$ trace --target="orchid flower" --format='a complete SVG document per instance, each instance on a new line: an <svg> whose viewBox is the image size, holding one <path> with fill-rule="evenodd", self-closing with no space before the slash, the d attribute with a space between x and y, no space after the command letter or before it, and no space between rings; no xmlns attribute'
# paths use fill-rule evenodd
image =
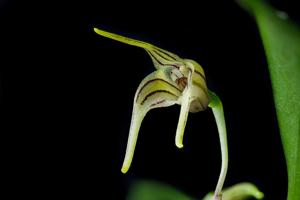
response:
<svg viewBox="0 0 300 200"><path fill-rule="evenodd" d="M198 112L204 110L208 107L212 108L213 113L215 117L219 133L222 157L222 162L221 171L214 195L214 199L221 199L221 193L227 172L228 160L227 141L225 121L223 111L222 103L216 94L207 89L206 80L203 68L196 62L192 60L182 58L170 52L148 43L129 38L116 34L94 28L95 32L100 35L126 44L142 48L148 53L152 60L157 71L155 71L144 78L138 88L135 95L131 122L127 146L125 157L121 171L125 174L131 165L140 127L143 120L148 111L154 108L167 107L176 104L181 105L181 108L175 138L175 143L178 148L183 148L183 136L189 112Z"/></svg>

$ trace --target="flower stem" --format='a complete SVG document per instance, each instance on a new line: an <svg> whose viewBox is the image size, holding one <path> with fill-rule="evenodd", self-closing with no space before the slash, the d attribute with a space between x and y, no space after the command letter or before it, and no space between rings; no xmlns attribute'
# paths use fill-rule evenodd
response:
<svg viewBox="0 0 300 200"><path fill-rule="evenodd" d="M223 109L222 103L219 97L214 93L210 91L209 92L210 98L210 102L209 107L211 107L216 121L219 134L220 143L221 149L221 155L222 159L221 170L218 181L215 191L214 196L214 200L221 200L222 198L222 188L226 177L228 166L228 151L227 138L226 127Z"/></svg>

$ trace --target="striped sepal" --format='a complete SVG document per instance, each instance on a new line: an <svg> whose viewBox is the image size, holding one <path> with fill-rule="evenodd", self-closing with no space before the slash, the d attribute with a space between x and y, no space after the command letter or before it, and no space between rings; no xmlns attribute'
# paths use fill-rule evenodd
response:
<svg viewBox="0 0 300 200"><path fill-rule="evenodd" d="M105 37L124 43L130 45L139 47L145 49L150 56L154 64L157 69L167 66L173 66L177 68L181 65L183 59L182 59L178 56L175 54L160 48L152 44L141 41L126 37L116 34L105 31L95 28L94 27L94 31L98 34Z"/></svg>
<svg viewBox="0 0 300 200"><path fill-rule="evenodd" d="M174 83L170 77L170 74L173 68L164 68L156 71L147 76L141 83L138 88L135 96L130 129L125 158L123 163L122 170L123 173L126 173L129 168L131 164L138 135L139 130L142 122L145 116L148 111L154 108L163 107L167 107L176 104L182 92L180 88Z"/></svg>

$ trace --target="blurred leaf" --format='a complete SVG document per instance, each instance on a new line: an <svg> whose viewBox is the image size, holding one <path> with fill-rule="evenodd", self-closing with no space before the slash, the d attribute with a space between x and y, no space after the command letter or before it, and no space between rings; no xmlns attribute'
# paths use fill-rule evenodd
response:
<svg viewBox="0 0 300 200"><path fill-rule="evenodd" d="M245 200L251 198L261 199L265 196L264 195L263 193L259 191L257 187L251 183L244 182L246 183L240 183L232 186L223 190L222 200ZM212 200L214 195L214 192L210 192L202 199L205 200Z"/></svg>
<svg viewBox="0 0 300 200"><path fill-rule="evenodd" d="M195 198L190 197L183 193L168 185L159 182L153 181L136 181L131 187L128 195L127 200L195 200ZM222 200L245 200L253 197L257 199L262 199L264 195L262 192L260 192L256 186L250 183L244 182L246 183L240 183L225 189L223 192ZM211 200L213 197L214 191L206 195L202 200Z"/></svg>
<svg viewBox="0 0 300 200"><path fill-rule="evenodd" d="M131 186L127 200L194 200L193 198L189 197L185 194L168 185L153 181L138 181Z"/></svg>
<svg viewBox="0 0 300 200"><path fill-rule="evenodd" d="M281 137L287 164L288 172L288 200L300 200L300 113L300 34L299 27L288 19L288 15L281 11L276 10L262 0L239 0L240 5L250 12L256 19L264 46L268 62L273 91L274 98Z"/></svg>

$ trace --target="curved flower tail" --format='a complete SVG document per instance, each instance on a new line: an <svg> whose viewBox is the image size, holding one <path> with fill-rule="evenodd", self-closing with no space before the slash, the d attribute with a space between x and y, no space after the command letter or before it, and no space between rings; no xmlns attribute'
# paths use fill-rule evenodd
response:
<svg viewBox="0 0 300 200"><path fill-rule="evenodd" d="M144 113L140 112L137 108L133 110L131 123L127 146L126 153L121 170L122 173L126 173L128 170L131 164L133 157L136 144L140 127L143 119L146 113Z"/></svg>
<svg viewBox="0 0 300 200"><path fill-rule="evenodd" d="M148 49L152 49L154 46L151 44L141 41L126 37L113 33L109 32L96 28L94 28L94 31L98 34L105 37L121 42L127 44L143 48Z"/></svg>
<svg viewBox="0 0 300 200"><path fill-rule="evenodd" d="M147 76L141 83L138 88L136 92L134 100L134 104L131 123L128 140L127 146L126 153L121 171L126 174L130 166L132 161L137 140L140 127L143 120L148 111L154 108L163 107L167 107L172 105L178 102L178 99L181 94L180 89L173 83L168 74L170 73L171 69L167 67L156 71Z"/></svg>
<svg viewBox="0 0 300 200"><path fill-rule="evenodd" d="M162 66L169 65L174 65L174 62L181 62L182 60L180 57L175 54L160 48L156 46L146 42L141 41L126 37L113 33L108 32L94 27L94 31L98 34L105 37L124 43L130 45L138 47L145 49L150 56L156 68L161 68Z"/></svg>
<svg viewBox="0 0 300 200"><path fill-rule="evenodd" d="M226 177L228 166L228 153L227 136L226 127L223 109L222 103L219 97L214 93L210 91L209 92L210 100L209 107L211 107L216 121L219 134L220 143L221 147L221 155L222 159L221 170L219 177L219 179L216 187L214 196L215 200L221 199L222 192L222 188Z"/></svg>

